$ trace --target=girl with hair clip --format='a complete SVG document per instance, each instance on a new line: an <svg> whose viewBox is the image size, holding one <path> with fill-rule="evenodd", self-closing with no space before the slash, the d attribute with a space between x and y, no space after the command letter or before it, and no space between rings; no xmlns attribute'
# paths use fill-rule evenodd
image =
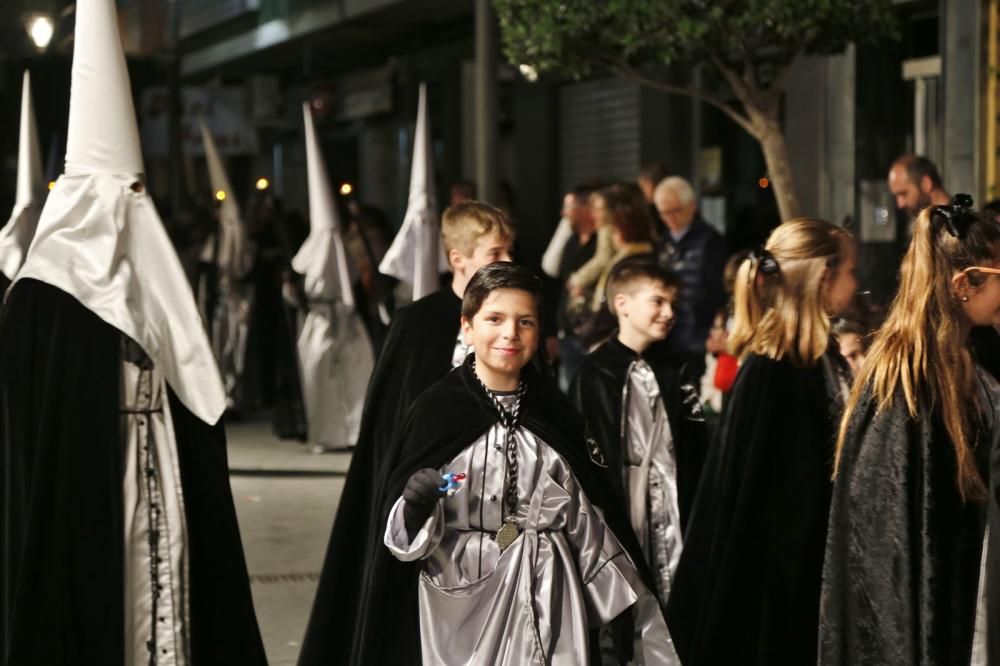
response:
<svg viewBox="0 0 1000 666"><path fill-rule="evenodd" d="M847 308L856 290L857 243L845 229L821 220L795 219L775 228L765 246L744 259L736 275L734 294L734 322L729 349L743 360L715 440L710 448L684 538L685 542L667 609L668 624L682 662L687 665L809 664L815 663L822 561L830 497L836 421L849 370L830 342L830 317Z"/></svg>
<svg viewBox="0 0 1000 666"><path fill-rule="evenodd" d="M884 324L876 335L846 407L837 444L836 472L827 541L822 598L819 660L821 664L999 664L1000 609L995 602L999 580L987 581L987 570L995 578L998 570L997 479L988 476L990 451L997 457L998 384L974 363L967 344L972 327L1000 324L1000 225L972 210L971 196L958 194L951 205L925 208L916 219L912 241L902 263L899 290ZM988 513L993 529L983 529ZM990 609L996 617L986 621Z"/></svg>

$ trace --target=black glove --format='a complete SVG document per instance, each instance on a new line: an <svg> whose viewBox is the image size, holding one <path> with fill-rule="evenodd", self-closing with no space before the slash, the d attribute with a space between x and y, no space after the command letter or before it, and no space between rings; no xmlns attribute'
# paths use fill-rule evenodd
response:
<svg viewBox="0 0 1000 666"><path fill-rule="evenodd" d="M443 483L441 473L434 469L426 468L417 471L409 479L403 491L404 507L404 522L408 536L411 541L419 531L433 511L439 499L445 496L438 489Z"/></svg>

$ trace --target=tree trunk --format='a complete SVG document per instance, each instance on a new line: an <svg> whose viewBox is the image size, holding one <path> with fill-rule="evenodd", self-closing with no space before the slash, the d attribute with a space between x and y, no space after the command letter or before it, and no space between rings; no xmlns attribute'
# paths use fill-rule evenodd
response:
<svg viewBox="0 0 1000 666"><path fill-rule="evenodd" d="M757 137L763 151L768 171L768 176L779 210L782 221L787 221L802 215L796 188L790 165L787 146L783 132L777 120L768 119L758 125L759 133Z"/></svg>

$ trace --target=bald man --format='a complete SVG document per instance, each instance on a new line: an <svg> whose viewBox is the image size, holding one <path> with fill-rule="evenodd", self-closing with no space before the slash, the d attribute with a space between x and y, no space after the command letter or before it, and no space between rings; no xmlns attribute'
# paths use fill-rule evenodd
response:
<svg viewBox="0 0 1000 666"><path fill-rule="evenodd" d="M944 188L940 174L934 163L925 157L912 154L903 154L891 166L888 177L889 187L898 209L904 210L913 218L923 209L931 205L948 205L952 198Z"/></svg>

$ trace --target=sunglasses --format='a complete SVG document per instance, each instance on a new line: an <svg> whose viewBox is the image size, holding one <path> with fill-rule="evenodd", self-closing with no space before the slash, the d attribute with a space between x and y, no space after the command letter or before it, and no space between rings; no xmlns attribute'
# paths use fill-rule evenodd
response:
<svg viewBox="0 0 1000 666"><path fill-rule="evenodd" d="M961 272L965 273L969 273L975 271L990 274L995 274L1000 275L1000 269L994 268L982 267L976 266L966 268Z"/></svg>

